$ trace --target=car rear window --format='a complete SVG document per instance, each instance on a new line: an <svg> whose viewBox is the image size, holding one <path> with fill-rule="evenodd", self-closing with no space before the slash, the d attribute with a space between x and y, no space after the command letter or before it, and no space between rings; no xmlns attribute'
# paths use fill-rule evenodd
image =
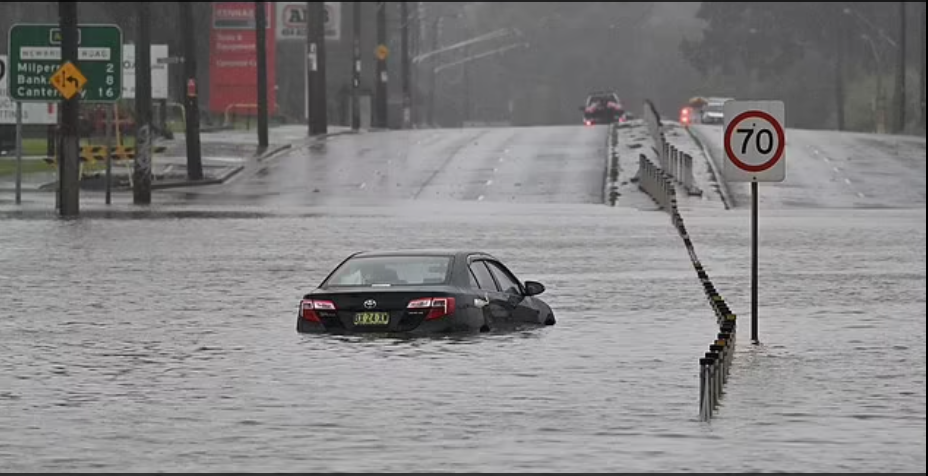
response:
<svg viewBox="0 0 928 476"><path fill-rule="evenodd" d="M336 269L323 285L323 287L336 287L355 286L359 287L372 286L436 285L449 283L452 257L440 256L375 256L373 257L356 257L349 260Z"/></svg>

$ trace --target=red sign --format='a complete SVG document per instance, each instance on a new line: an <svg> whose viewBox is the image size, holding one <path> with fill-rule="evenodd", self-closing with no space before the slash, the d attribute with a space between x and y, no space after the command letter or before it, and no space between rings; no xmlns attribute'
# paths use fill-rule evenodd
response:
<svg viewBox="0 0 928 476"><path fill-rule="evenodd" d="M212 2L213 8L210 49L210 73L209 110L214 113L224 113L231 109L237 114L248 114L255 115L257 111L257 58L255 44L255 2ZM274 16L272 10L273 2L265 2L266 12L266 45L268 97L268 109L270 114L274 114L277 108L276 93Z"/></svg>

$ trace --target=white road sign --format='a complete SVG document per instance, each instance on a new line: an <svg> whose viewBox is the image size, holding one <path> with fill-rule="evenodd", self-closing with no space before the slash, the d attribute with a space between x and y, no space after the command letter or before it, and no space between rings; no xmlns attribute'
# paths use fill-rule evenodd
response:
<svg viewBox="0 0 928 476"><path fill-rule="evenodd" d="M11 98L8 93L8 75L13 73L9 70L9 63L6 55L0 55L0 124L16 124L16 104ZM38 124L49 125L57 123L57 105L54 103L48 103L24 102L22 106L23 120L23 124Z"/></svg>
<svg viewBox="0 0 928 476"><path fill-rule="evenodd" d="M151 69L152 99L168 99L168 86L169 80L167 58L169 58L168 45L151 45ZM123 80L122 84L123 90L122 99L135 99L135 49L134 44L125 44L122 49L123 53L123 60L122 64L123 74Z"/></svg>
<svg viewBox="0 0 928 476"><path fill-rule="evenodd" d="M305 41L307 24L307 2L276 2L276 37L277 41L298 40ZM340 40L341 22L341 2L325 2L324 7L325 16L324 20L325 40L336 41Z"/></svg>
<svg viewBox="0 0 928 476"><path fill-rule="evenodd" d="M723 166L723 175L725 180L733 182L781 182L785 180L786 165L785 154L786 147L785 122L785 104L781 101L732 101L725 102L724 111L725 124L723 140L726 156Z"/></svg>

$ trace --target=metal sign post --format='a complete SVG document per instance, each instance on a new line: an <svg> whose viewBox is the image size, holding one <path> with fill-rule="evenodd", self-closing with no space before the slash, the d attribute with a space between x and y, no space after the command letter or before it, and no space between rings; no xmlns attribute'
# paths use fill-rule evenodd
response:
<svg viewBox="0 0 928 476"><path fill-rule="evenodd" d="M785 180L785 158L786 138L783 125L785 121L785 104L781 101L727 101L724 106L725 125L723 143L726 153L726 160L723 165L723 177L729 182L751 182L752 205L751 222L751 301L752 343L759 344L758 325L758 182L781 182Z"/></svg>
<svg viewBox="0 0 928 476"><path fill-rule="evenodd" d="M16 137L15 142L16 154L15 187L15 202L17 205L21 205L22 179L22 167L23 153L22 136L23 114L22 101L16 101Z"/></svg>

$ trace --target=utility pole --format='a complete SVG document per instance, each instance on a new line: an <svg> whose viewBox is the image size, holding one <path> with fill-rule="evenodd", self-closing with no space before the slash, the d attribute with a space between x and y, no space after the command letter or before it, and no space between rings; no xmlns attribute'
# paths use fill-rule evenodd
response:
<svg viewBox="0 0 928 476"><path fill-rule="evenodd" d="M376 5L377 10L376 14L377 32L377 57L375 77L376 90L375 91L375 117L376 127L381 128L387 128L388 88L387 55L386 14L387 2L377 2Z"/></svg>
<svg viewBox="0 0 928 476"><path fill-rule="evenodd" d="M836 50L834 71L835 85L835 99L837 130L842 132L845 128L845 95L844 72L846 41L847 36L846 31L846 21L844 16L839 16L837 19L835 44Z"/></svg>
<svg viewBox="0 0 928 476"><path fill-rule="evenodd" d="M79 200L80 196L79 183L79 136L78 132L79 112L79 101L80 95L76 94L70 99L62 101L61 106L62 121L61 134L62 143L59 149L59 214L63 217L75 217L79 215ZM74 64L78 65L78 2L59 2L59 26L62 32L61 57L63 62L69 61Z"/></svg>
<svg viewBox="0 0 928 476"><path fill-rule="evenodd" d="M353 26L352 30L353 40L352 82L351 103L351 126L352 130L356 131L360 129L360 112L359 95L361 76L361 56L360 39L362 2L352 2L353 6L353 16L352 20Z"/></svg>
<svg viewBox="0 0 928 476"><path fill-rule="evenodd" d="M463 82L464 92L463 96L464 100L462 127L471 119L471 86L470 63L465 63L462 65L463 71ZM467 46L464 50L464 57L469 59L470 55L471 47Z"/></svg>
<svg viewBox="0 0 928 476"><path fill-rule="evenodd" d="M137 38L135 70L136 74L136 124L137 128L136 139L136 150L134 166L133 194L134 204L151 204L151 184L152 180L151 167L151 124L152 120L151 105L151 73L150 2L137 2Z"/></svg>
<svg viewBox="0 0 928 476"><path fill-rule="evenodd" d="M898 2L900 27L896 78L895 93L896 119L896 125L895 129L897 133L902 133L906 125L905 77L906 71L906 13L906 2Z"/></svg>
<svg viewBox="0 0 928 476"><path fill-rule="evenodd" d="M926 83L925 79L926 67L926 2L920 2L922 8L921 31L921 46L922 50L921 55L921 66L920 89L920 100L921 116L920 118L922 127L925 127L926 123Z"/></svg>
<svg viewBox="0 0 928 476"><path fill-rule="evenodd" d="M326 66L325 26L324 22L325 10L324 2L307 2L307 74L309 79L307 95L309 100L309 135L319 135L327 133Z"/></svg>
<svg viewBox="0 0 928 476"><path fill-rule="evenodd" d="M188 179L192 181L203 179L203 172L201 156L200 126L198 94L196 39L192 8L194 2L178 2L181 15L181 24L184 47L184 64L186 91L184 104L187 163L187 171Z"/></svg>
<svg viewBox="0 0 928 476"><path fill-rule="evenodd" d="M435 126L435 104L437 76L434 66L427 66L429 74L428 112L427 120L427 124L430 128ZM431 51L436 51L439 47L439 40L441 24L443 20L443 16L439 16L432 22Z"/></svg>
<svg viewBox="0 0 928 476"><path fill-rule="evenodd" d="M410 65L409 36L409 25L410 21L408 9L408 2L401 2L401 54L402 110L403 115L402 126L403 129L409 129L411 125ZM922 76L924 79L924 72Z"/></svg>
<svg viewBox="0 0 928 476"><path fill-rule="evenodd" d="M254 2L255 12L255 28L256 30L255 43L257 58L257 103L258 140L260 149L267 148L269 144L268 131L267 74L267 55L266 38L267 22L265 6L266 2L259 2Z"/></svg>

